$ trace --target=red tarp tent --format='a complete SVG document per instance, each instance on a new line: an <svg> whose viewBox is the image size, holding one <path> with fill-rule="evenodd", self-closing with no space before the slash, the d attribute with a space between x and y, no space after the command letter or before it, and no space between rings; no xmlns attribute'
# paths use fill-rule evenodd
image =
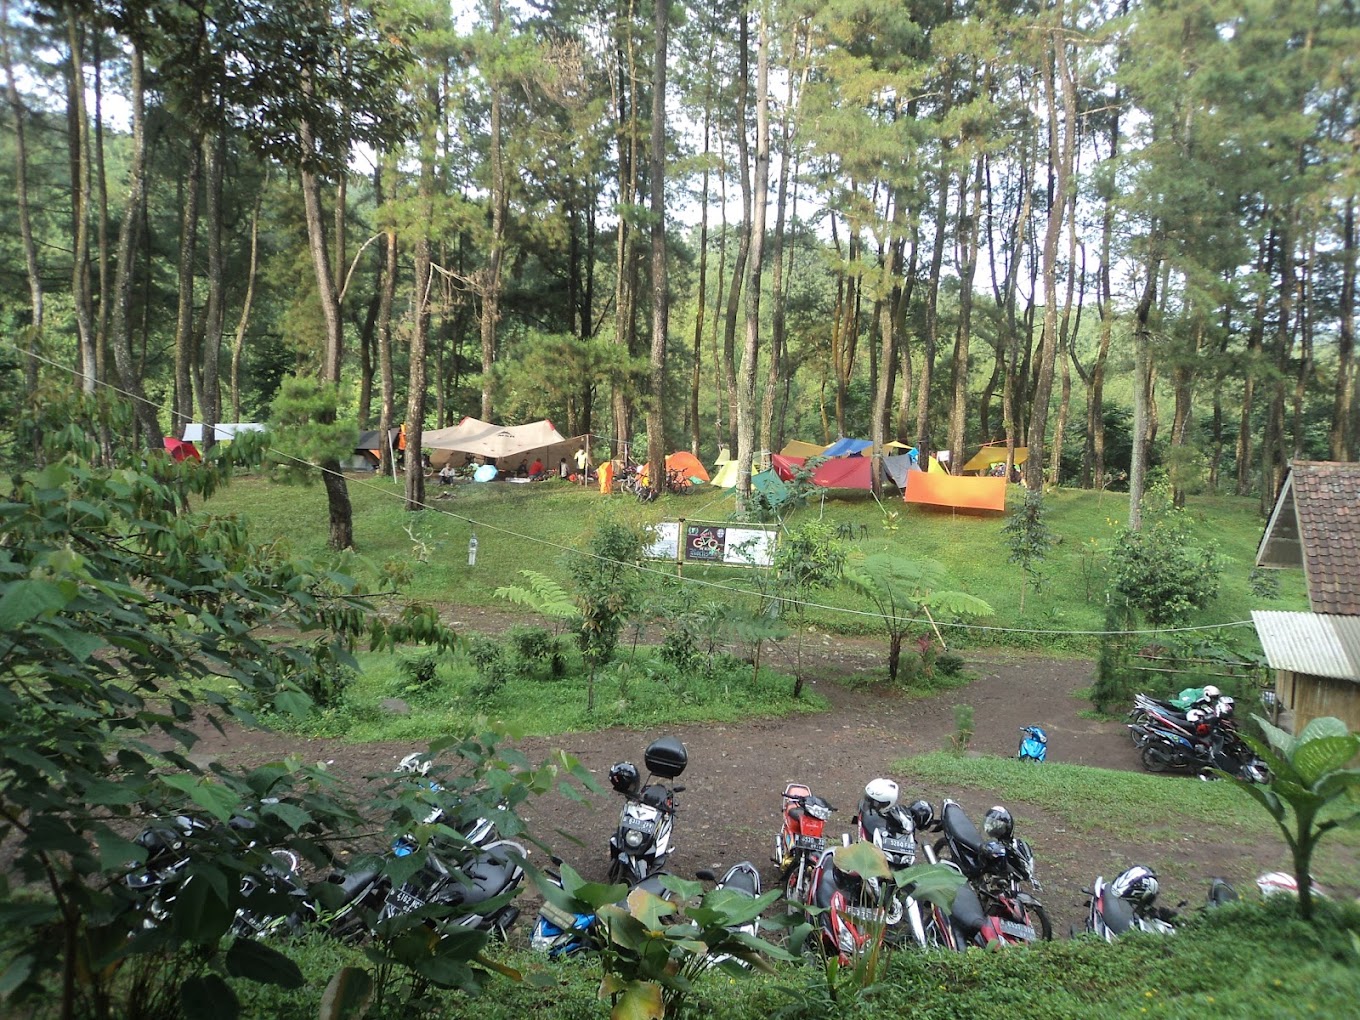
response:
<svg viewBox="0 0 1360 1020"><path fill-rule="evenodd" d="M176 439L172 437L163 437L164 448L178 463L187 459L202 460L201 455L193 443Z"/></svg>
<svg viewBox="0 0 1360 1020"><path fill-rule="evenodd" d="M850 488L867 490L871 488L872 462L870 458L852 456L828 459L818 466L811 479L812 484L828 488ZM791 457L775 454L772 458L772 468L782 480L789 481L805 462L805 458Z"/></svg>

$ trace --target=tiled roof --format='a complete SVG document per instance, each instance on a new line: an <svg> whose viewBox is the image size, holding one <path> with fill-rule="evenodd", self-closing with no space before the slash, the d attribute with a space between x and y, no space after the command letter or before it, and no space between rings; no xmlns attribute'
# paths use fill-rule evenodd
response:
<svg viewBox="0 0 1360 1020"><path fill-rule="evenodd" d="M1292 486L1311 609L1319 614L1360 615L1360 463L1294 461L1292 465Z"/></svg>

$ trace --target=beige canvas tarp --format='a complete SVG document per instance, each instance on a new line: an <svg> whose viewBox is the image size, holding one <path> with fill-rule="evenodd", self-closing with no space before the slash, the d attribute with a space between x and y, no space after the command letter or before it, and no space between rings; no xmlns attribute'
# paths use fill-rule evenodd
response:
<svg viewBox="0 0 1360 1020"><path fill-rule="evenodd" d="M547 463L546 455L554 446L567 442L549 421L545 420L518 426L502 426L482 421L469 416L453 427L422 432L421 447L430 452L432 463L439 467L456 453L498 460L528 455L537 451Z"/></svg>

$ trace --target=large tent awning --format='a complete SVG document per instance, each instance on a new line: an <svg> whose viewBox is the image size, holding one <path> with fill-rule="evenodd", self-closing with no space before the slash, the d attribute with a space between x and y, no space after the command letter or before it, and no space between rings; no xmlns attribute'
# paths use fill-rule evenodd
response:
<svg viewBox="0 0 1360 1020"><path fill-rule="evenodd" d="M566 441L548 419L519 426L502 426L482 421L468 416L454 427L422 432L421 439L422 448L434 451L450 451L497 459L543 450Z"/></svg>
<svg viewBox="0 0 1360 1020"><path fill-rule="evenodd" d="M852 456L873 447L872 441L868 440L849 438L841 438L821 451L822 457L835 458Z"/></svg>
<svg viewBox="0 0 1360 1020"><path fill-rule="evenodd" d="M966 462L961 470L965 472L977 472L984 471L997 464L1004 463L1007 455L1006 444L991 444L984 446ZM1017 446L1014 451L1014 466L1020 466L1026 462L1028 453L1027 447Z"/></svg>

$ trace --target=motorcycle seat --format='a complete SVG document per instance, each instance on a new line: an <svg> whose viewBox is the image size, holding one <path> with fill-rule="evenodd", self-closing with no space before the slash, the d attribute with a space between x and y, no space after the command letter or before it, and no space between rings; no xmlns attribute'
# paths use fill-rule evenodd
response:
<svg viewBox="0 0 1360 1020"><path fill-rule="evenodd" d="M943 826L946 833L972 854L978 853L983 841L981 835L975 825L958 804L948 803L943 807L942 818Z"/></svg>
<svg viewBox="0 0 1360 1020"><path fill-rule="evenodd" d="M454 893L449 897L450 901L470 905L479 903L498 895L509 887L518 866L507 857L494 851L477 855L466 867L465 875L469 885L458 884Z"/></svg>
<svg viewBox="0 0 1360 1020"><path fill-rule="evenodd" d="M721 882L721 887L754 896L759 895L759 877L753 866L746 862L745 866L741 865L735 866L726 873Z"/></svg>
<svg viewBox="0 0 1360 1020"><path fill-rule="evenodd" d="M340 886L346 902L362 889L372 883L379 876L379 869L371 868L349 874L337 873L329 877L329 881Z"/></svg>
<svg viewBox="0 0 1360 1020"><path fill-rule="evenodd" d="M951 908L950 915L955 927L966 936L966 941L972 941L981 930L985 921L985 914L981 902L971 885L961 885L958 890Z"/></svg>
<svg viewBox="0 0 1360 1020"><path fill-rule="evenodd" d="M1104 923L1111 932L1117 935L1122 934L1132 928L1136 920L1136 916L1131 904L1113 893L1107 888L1101 892L1101 907Z"/></svg>
<svg viewBox="0 0 1360 1020"><path fill-rule="evenodd" d="M669 810L671 806L671 794L668 788L658 783L645 788L642 792L640 799L642 803L648 806L664 810Z"/></svg>

